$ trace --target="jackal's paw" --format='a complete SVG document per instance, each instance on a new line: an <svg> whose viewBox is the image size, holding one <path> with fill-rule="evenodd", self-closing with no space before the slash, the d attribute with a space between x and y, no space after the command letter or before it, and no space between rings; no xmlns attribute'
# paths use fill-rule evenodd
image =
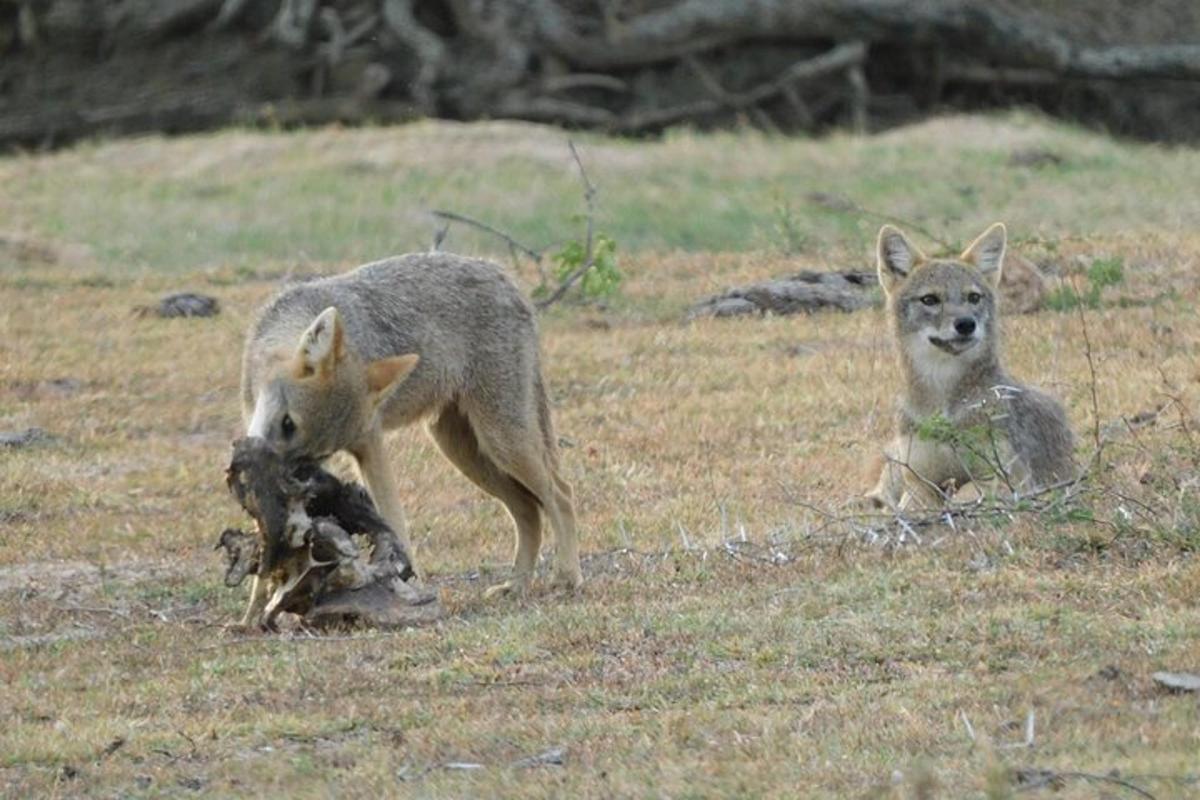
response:
<svg viewBox="0 0 1200 800"><path fill-rule="evenodd" d="M265 628L262 624L256 623L249 623L244 620L234 623L227 623L222 626L222 631L227 634L240 636L262 634L266 632Z"/></svg>
<svg viewBox="0 0 1200 800"><path fill-rule="evenodd" d="M550 584L552 589L567 592L575 592L581 588L583 580L582 575L578 567L573 568L575 569L557 571L554 576Z"/></svg>
<svg viewBox="0 0 1200 800"><path fill-rule="evenodd" d="M861 496L855 498L848 503L849 507L853 510L868 512L895 510L893 505L883 491L876 489Z"/></svg>
<svg viewBox="0 0 1200 800"><path fill-rule="evenodd" d="M983 487L978 483L974 481L967 481L960 487L955 488L951 487L952 491L948 493L950 494L952 504L967 505L982 502L986 497Z"/></svg>
<svg viewBox="0 0 1200 800"><path fill-rule="evenodd" d="M484 594L485 600L497 600L503 598L521 598L525 596L528 590L529 583L528 579L521 579L515 578L508 581L489 587Z"/></svg>

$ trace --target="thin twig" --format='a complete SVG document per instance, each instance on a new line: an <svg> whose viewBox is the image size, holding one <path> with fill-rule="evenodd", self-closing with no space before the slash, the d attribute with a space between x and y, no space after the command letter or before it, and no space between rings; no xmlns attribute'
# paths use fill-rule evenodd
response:
<svg viewBox="0 0 1200 800"><path fill-rule="evenodd" d="M1187 439L1189 446L1188 451L1192 454L1191 459L1194 466L1200 468L1200 449L1197 445L1190 421L1191 417L1185 404L1178 394L1178 390L1173 385L1160 364L1157 368L1163 385L1167 390L1163 394L1177 410L1180 428Z"/></svg>
<svg viewBox="0 0 1200 800"><path fill-rule="evenodd" d="M1152 780L1173 783L1183 785L1188 785L1200 783L1200 775L1175 775L1156 773L1138 773L1125 776L1129 779Z"/></svg>
<svg viewBox="0 0 1200 800"><path fill-rule="evenodd" d="M188 742L190 749L190 756L194 757L199 749L195 740L183 730L177 728L176 733Z"/></svg>
<svg viewBox="0 0 1200 800"><path fill-rule="evenodd" d="M738 95L740 105L749 106L770 99L796 83L824 76L862 62L866 55L866 46L861 40L841 44L820 55L794 63L774 78ZM634 132L650 128L659 128L683 120L712 114L723 110L728 104L723 100L709 98L667 107L631 113L618 120L615 126L616 131ZM693 52L709 48L692 48Z"/></svg>
<svg viewBox="0 0 1200 800"><path fill-rule="evenodd" d="M831 211L839 213L854 213L862 217L892 224L915 231L950 252L957 249L955 244L939 236L915 221L910 219L869 209L849 198L841 195L832 195L821 192L813 192L808 195L809 202Z"/></svg>
<svg viewBox="0 0 1200 800"><path fill-rule="evenodd" d="M1101 433L1099 408L1097 388L1097 374L1095 368L1088 327L1083 309L1082 298L1074 279L1072 278L1071 283L1073 294L1077 298L1076 307L1081 326L1084 346L1084 352L1090 376L1089 384L1093 415L1093 437L1096 450L1095 459L1099 460L1103 445Z"/></svg>
<svg viewBox="0 0 1200 800"><path fill-rule="evenodd" d="M594 223L594 203L596 188L590 180L573 141L567 140L570 151L579 171L582 182L586 211L585 253L583 263L563 280L555 291L537 303L538 310L544 310L562 298L577 281L594 265L595 257L593 245Z"/></svg>
<svg viewBox="0 0 1200 800"><path fill-rule="evenodd" d="M716 77L695 55L686 55L682 61L690 68L704 87L713 98L737 111L748 110L766 131L778 133L779 129L769 115L762 108L745 96L736 94L725 89Z"/></svg>
<svg viewBox="0 0 1200 800"><path fill-rule="evenodd" d="M902 461L891 456L885 453L885 460L890 464L894 464L899 466L915 477L945 503L951 499L947 494L942 487L931 481L915 469L911 467L907 461ZM911 440L910 442L909 452L911 452Z"/></svg>
<svg viewBox="0 0 1200 800"><path fill-rule="evenodd" d="M455 212L444 210L431 210L431 215L439 219L466 224L498 237L507 242L510 247L530 258L533 262L539 265L544 254L523 244L508 234L488 224L464 215Z"/></svg>
<svg viewBox="0 0 1200 800"><path fill-rule="evenodd" d="M847 82L850 90L851 112L852 123L854 132L860 135L867 133L869 126L869 108L870 90L861 63L857 63L850 66L846 73Z"/></svg>
<svg viewBox="0 0 1200 800"><path fill-rule="evenodd" d="M215 19L209 25L209 30L216 31L220 31L232 26L248 4L247 0L224 0Z"/></svg>
<svg viewBox="0 0 1200 800"><path fill-rule="evenodd" d="M1060 780L1069 779L1078 779L1096 782L1108 783L1126 788L1141 797L1156 800L1155 796L1148 791L1128 781L1112 775L1105 775L1076 771L1038 770L1038 779L1017 787L1017 791L1024 792L1039 789Z"/></svg>
<svg viewBox="0 0 1200 800"><path fill-rule="evenodd" d="M434 232L433 240L430 249L431 254L439 252L449 231L450 225L450 221L443 221ZM510 251L515 252L515 251L510 243Z"/></svg>

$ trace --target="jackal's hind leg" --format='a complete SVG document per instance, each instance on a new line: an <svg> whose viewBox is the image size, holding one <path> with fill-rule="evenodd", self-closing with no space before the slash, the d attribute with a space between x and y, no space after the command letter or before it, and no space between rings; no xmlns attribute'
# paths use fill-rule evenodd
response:
<svg viewBox="0 0 1200 800"><path fill-rule="evenodd" d="M573 505L568 484L556 475L545 454L540 437L531 437L513 445L513 449L493 450L491 456L502 469L516 481L527 488L539 502L555 533L556 559L554 583L556 587L574 589L582 583L578 552L578 540Z"/></svg>
<svg viewBox="0 0 1200 800"><path fill-rule="evenodd" d="M523 595L527 590L535 568L542 541L542 510L539 501L524 484L515 479L481 451L475 430L459 408L452 406L445 409L429 427L430 433L446 457L475 484L504 503L516 527L516 540L513 573L508 581L492 587L487 592L488 598L507 595Z"/></svg>
<svg viewBox="0 0 1200 800"><path fill-rule="evenodd" d="M262 625L263 621L263 615L268 599L268 581L258 575L254 575L252 579L251 592L247 607L241 620L236 627L245 630L249 630Z"/></svg>
<svg viewBox="0 0 1200 800"><path fill-rule="evenodd" d="M556 465L551 464L548 468L553 482L553 495L560 521L554 524L556 534L554 587L573 590L578 588L583 583L579 557L579 546L574 507L573 491L571 486L561 475Z"/></svg>
<svg viewBox="0 0 1200 800"><path fill-rule="evenodd" d="M556 552L555 585L573 589L581 584L582 577L579 565L578 539L570 485L559 474L545 434L535 412L531 410L527 416L498 414L488 409L467 409L468 417L481 453L518 484L524 487L536 500L555 533Z"/></svg>

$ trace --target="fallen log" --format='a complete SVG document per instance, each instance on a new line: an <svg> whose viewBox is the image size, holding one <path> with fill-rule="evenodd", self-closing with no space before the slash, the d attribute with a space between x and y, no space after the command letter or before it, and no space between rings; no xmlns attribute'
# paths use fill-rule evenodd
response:
<svg viewBox="0 0 1200 800"><path fill-rule="evenodd" d="M288 460L262 438L249 437L236 440L226 482L232 494L257 523L255 535L231 528L224 531L214 549L225 549L228 565L225 580L226 586L239 586L247 575L255 575L255 585L243 625L274 629L277 616L284 611L300 615L307 624L319 626L354 622L375 627L401 627L437 620L445 614L435 595L415 585L411 558L392 529L378 513L364 487L345 483L313 462Z"/></svg>

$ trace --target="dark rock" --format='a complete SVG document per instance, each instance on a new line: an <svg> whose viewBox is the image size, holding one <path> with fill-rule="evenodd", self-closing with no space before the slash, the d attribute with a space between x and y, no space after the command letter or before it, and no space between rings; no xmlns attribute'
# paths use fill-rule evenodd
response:
<svg viewBox="0 0 1200 800"><path fill-rule="evenodd" d="M215 298L210 296L187 292L166 295L155 305L135 306L134 313L141 317L156 316L162 318L191 317L209 317L217 315L220 310L219 301Z"/></svg>
<svg viewBox="0 0 1200 800"><path fill-rule="evenodd" d="M1157 684L1171 691L1178 692L1200 692L1200 674L1177 672L1155 672L1152 677Z"/></svg>
<svg viewBox="0 0 1200 800"><path fill-rule="evenodd" d="M6 447L17 448L48 444L54 441L55 437L42 428L38 427L32 427L19 431L0 431L0 448Z"/></svg>

